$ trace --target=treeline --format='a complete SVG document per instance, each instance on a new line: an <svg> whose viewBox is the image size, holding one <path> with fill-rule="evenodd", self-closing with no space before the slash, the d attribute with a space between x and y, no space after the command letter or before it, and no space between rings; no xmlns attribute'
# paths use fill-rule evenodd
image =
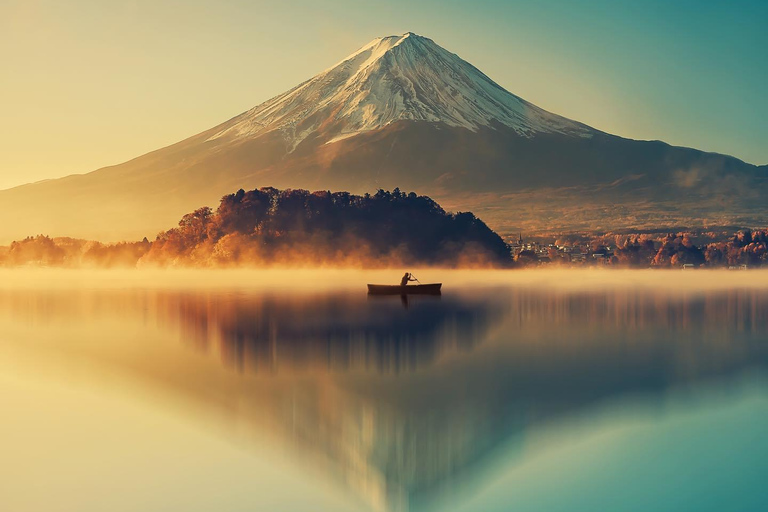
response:
<svg viewBox="0 0 768 512"><path fill-rule="evenodd" d="M429 197L403 193L398 189L360 196L344 192L293 190L262 188L224 196L216 210L206 207L185 215L177 227L159 234L155 240L111 245L64 238L32 237L16 242L0 251L0 262L8 266L33 265L75 267L193 266L202 267L255 266L280 264L315 266L323 265L388 266L436 265L451 266L503 266L511 264L510 250L502 238L471 213L448 213Z"/></svg>
<svg viewBox="0 0 768 512"><path fill-rule="evenodd" d="M177 227L159 234L154 241L128 242L113 244L38 235L0 247L0 266L104 267L171 266L214 267L286 265L297 266L356 266L368 267L434 265L457 267L563 265L569 266L602 265L637 268L703 267L768 266L768 230L742 230L727 239L717 233L620 234L579 235L579 239L558 239L553 244L540 241L510 247L493 231L471 213L448 213L429 197L403 193L398 189L362 195L339 192L262 188L223 196L216 210L205 207L183 216Z"/></svg>
<svg viewBox="0 0 768 512"><path fill-rule="evenodd" d="M20 266L49 266L71 268L89 267L94 268L135 267L140 259L149 251L151 244L146 238L140 242L123 242L115 244L105 244L98 242L63 237L55 238L39 235L19 241L14 241L9 247L0 247L0 265L15 267Z"/></svg>
<svg viewBox="0 0 768 512"><path fill-rule="evenodd" d="M672 267L687 265L698 267L761 266L768 263L768 232L761 230L756 231L744 230L736 233L730 241L698 245L694 244L690 236L684 233L668 235L660 241L658 248L650 241L641 242L628 240L623 246L617 248L615 252L616 263L635 266Z"/></svg>
<svg viewBox="0 0 768 512"><path fill-rule="evenodd" d="M184 216L177 227L160 234L141 261L142 265L236 266L257 264L397 266L419 264L458 266L477 265L505 265L511 262L509 249L503 239L471 213L448 213L429 197L403 193L398 189L360 196L344 192L262 189L242 191L223 197L217 210L202 208Z"/></svg>
<svg viewBox="0 0 768 512"><path fill-rule="evenodd" d="M647 235L601 235L572 244L563 244L559 240L553 244L546 246L546 263L577 265L596 265L605 264L619 267L642 268L671 268L691 265L695 267L755 267L768 266L768 230L740 230L727 240L707 241L707 234L680 232L658 237ZM529 264L542 262L542 252L523 251L515 259ZM574 256L578 255L578 264Z"/></svg>

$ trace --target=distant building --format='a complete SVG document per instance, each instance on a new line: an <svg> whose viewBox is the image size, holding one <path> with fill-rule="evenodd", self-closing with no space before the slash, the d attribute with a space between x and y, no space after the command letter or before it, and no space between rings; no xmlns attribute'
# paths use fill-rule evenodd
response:
<svg viewBox="0 0 768 512"><path fill-rule="evenodd" d="M513 256L519 255L524 250L524 243L520 232L517 239L512 241L510 244L511 251Z"/></svg>

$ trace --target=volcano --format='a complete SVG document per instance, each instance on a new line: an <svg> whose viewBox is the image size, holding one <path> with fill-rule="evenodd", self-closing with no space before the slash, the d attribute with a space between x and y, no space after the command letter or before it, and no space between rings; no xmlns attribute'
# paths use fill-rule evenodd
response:
<svg viewBox="0 0 768 512"><path fill-rule="evenodd" d="M673 146L657 141L636 141L615 136L548 112L505 90L476 68L426 37L408 33L375 39L335 65L290 90L200 134L116 166L0 191L0 202L17 220L0 226L0 243L37 233L112 241L148 237L175 224L182 215L204 205L215 206L222 195L238 190L265 187L346 190L356 193L395 188L429 195L451 210L472 210L501 233L523 230L556 232L687 227L766 225L768 218L762 199L768 186L768 168L751 165L733 157Z"/></svg>

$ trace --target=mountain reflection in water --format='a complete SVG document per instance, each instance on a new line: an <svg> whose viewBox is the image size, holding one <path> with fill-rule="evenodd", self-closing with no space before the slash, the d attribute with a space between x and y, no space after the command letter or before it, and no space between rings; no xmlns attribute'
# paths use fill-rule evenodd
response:
<svg viewBox="0 0 768 512"><path fill-rule="evenodd" d="M168 290L65 292L5 291L0 296L0 306L14 318L38 321L91 322L100 317L117 317L120 322L156 325L166 336L182 340L177 350L216 355L236 380L225 387L209 381L204 388L172 375L184 373L169 360L163 369L137 369L137 375L150 380L153 386L170 386L185 399L237 426L241 437L267 435L296 458L325 470L373 508L391 510L426 510L450 496L470 495L478 480L501 456L511 457L501 446L523 446L527 437L537 429L588 416L595 409L610 403L652 404L673 389L686 389L738 380L746 371L764 371L768 358L768 294L754 289L687 293L636 291L629 289L575 292L487 286L455 290L439 298L414 298L405 309L399 297L370 299L363 294L343 291L281 294L238 290L176 291ZM206 383L206 374L194 378Z"/></svg>

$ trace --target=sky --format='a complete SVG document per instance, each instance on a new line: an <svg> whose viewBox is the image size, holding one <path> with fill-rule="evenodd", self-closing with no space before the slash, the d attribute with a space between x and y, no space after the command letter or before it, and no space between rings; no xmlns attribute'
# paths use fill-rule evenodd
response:
<svg viewBox="0 0 768 512"><path fill-rule="evenodd" d="M287 90L332 65L376 37L412 31L431 39L479 68L506 89L543 108L613 134L636 139L658 139L676 145L729 154L754 164L768 164L768 57L768 3L763 0L693 1L544 0L535 2L512 0L335 0L138 0L119 2L96 0L0 0L0 189L117 164L201 132Z"/></svg>

